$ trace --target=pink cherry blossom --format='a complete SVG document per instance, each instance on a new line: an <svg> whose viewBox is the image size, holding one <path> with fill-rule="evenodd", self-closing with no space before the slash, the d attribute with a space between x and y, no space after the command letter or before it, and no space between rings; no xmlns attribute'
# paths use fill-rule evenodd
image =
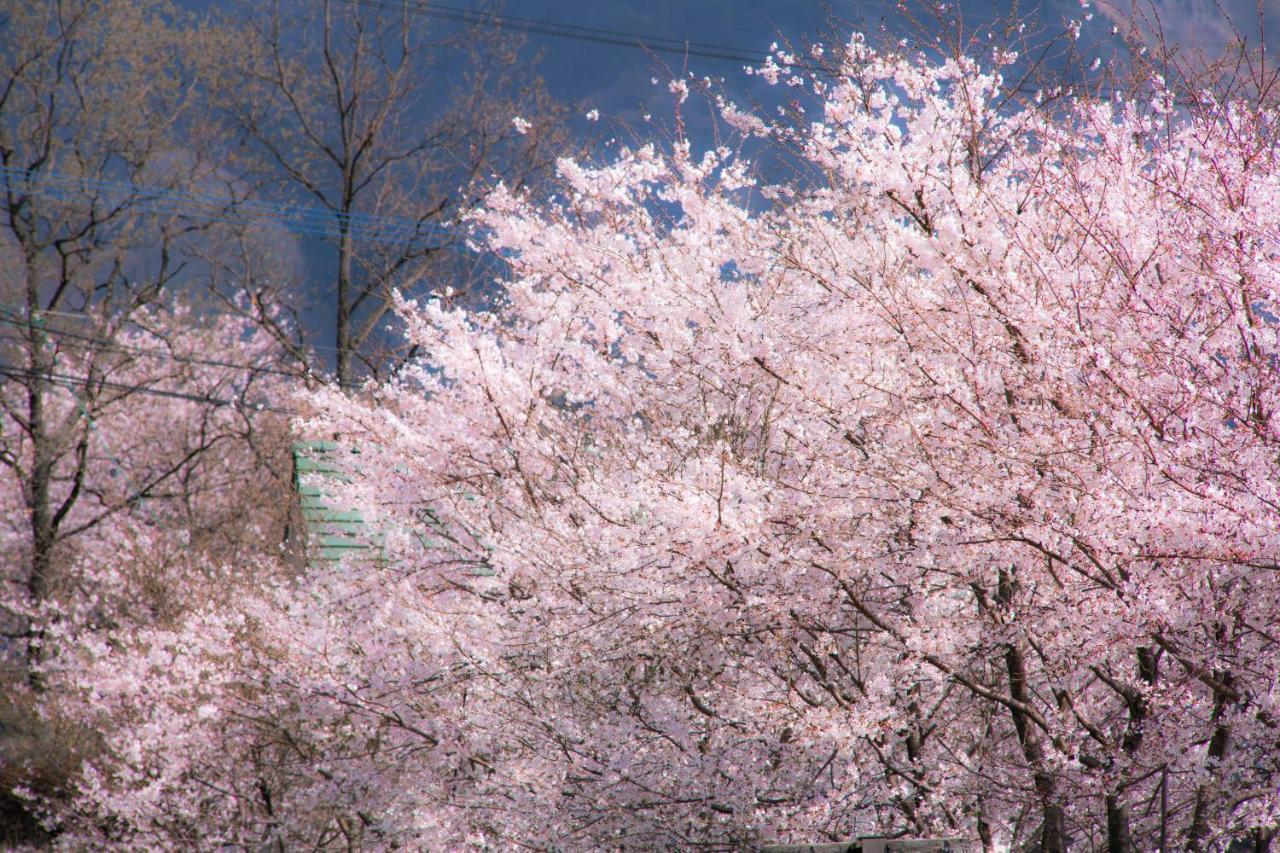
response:
<svg viewBox="0 0 1280 853"><path fill-rule="evenodd" d="M364 396L320 391L303 431L339 435L352 481L342 497L384 530L384 556L313 572L136 638L153 656L103 651L90 683L121 721L120 749L85 778L83 833L111 825L136 845L182 846L172 826L199 827L201 843L641 850L837 839L872 833L970 837L987 848L1104 849L1122 828L1133 848L1222 849L1232 837L1271 837L1280 819L1276 615L1280 610L1279 376L1280 179L1269 114L1228 102L1185 116L1142 102L1058 101L1056 113L1001 105L999 78L970 61L936 63L878 52L854 39L842 79L820 88L805 128L758 121L726 105L730 126L791 145L815 182L764 186L731 150L632 148L603 163L562 162L563 194L548 200L500 186L473 218L477 233L510 264L501 311L475 314L434 301L397 306L422 359ZM771 83L786 77L773 60L759 73Z"/></svg>

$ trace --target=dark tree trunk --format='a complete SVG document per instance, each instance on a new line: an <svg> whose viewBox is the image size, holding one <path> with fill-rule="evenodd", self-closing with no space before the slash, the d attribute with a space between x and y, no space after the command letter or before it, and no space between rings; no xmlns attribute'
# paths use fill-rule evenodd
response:
<svg viewBox="0 0 1280 853"><path fill-rule="evenodd" d="M1107 853L1135 853L1130 833L1128 807L1121 803L1116 795L1106 797L1107 837Z"/></svg>

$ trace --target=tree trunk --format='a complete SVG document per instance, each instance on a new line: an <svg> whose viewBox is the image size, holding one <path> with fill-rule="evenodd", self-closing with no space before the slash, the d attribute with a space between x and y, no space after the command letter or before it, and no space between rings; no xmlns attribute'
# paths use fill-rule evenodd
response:
<svg viewBox="0 0 1280 853"><path fill-rule="evenodd" d="M1204 849L1204 841L1209 831L1207 815L1211 784L1205 784L1197 788L1191 823L1187 833L1187 850L1197 853ZM1217 765L1226 755L1230 744L1231 728L1217 721L1207 749L1207 757L1213 765ZM1213 719L1220 722L1229 698L1223 690L1215 689ZM1230 688L1235 680L1230 672L1222 672L1217 674L1222 684Z"/></svg>
<svg viewBox="0 0 1280 853"><path fill-rule="evenodd" d="M28 605L36 609L48 598L55 530L50 494L53 471L54 453L49 434L45 407L52 361L47 348L47 336L42 327L37 278L30 263L27 272L27 323L26 328L29 374L27 378L27 413L33 450L32 465L25 487L25 502L27 506L32 537L32 554L27 583ZM42 631L35 623L28 626L27 675L29 685L36 690L43 689L39 668L43 660Z"/></svg>
<svg viewBox="0 0 1280 853"><path fill-rule="evenodd" d="M346 391L351 388L354 380L352 360L353 348L351 333L352 272L354 249L349 219L340 224L338 277L337 286L336 331L335 341L336 349L336 372L339 386Z"/></svg>
<svg viewBox="0 0 1280 853"><path fill-rule="evenodd" d="M1122 804L1116 795L1108 795L1106 799L1107 837L1107 853L1135 853L1130 834L1128 807Z"/></svg>
<svg viewBox="0 0 1280 853"><path fill-rule="evenodd" d="M1056 783L1053 774L1046 768L1042 743L1026 714L1014 708L1009 708L1024 756L1033 772L1033 782L1042 807L1043 821L1041 832L1041 853L1067 853L1064 810L1056 803ZM1005 660L1011 697L1018 705L1028 705L1030 700L1024 656L1016 644L1011 643L1006 647ZM997 599L1003 608L1011 605L1016 589L1016 583L1010 571L1003 569L999 572Z"/></svg>

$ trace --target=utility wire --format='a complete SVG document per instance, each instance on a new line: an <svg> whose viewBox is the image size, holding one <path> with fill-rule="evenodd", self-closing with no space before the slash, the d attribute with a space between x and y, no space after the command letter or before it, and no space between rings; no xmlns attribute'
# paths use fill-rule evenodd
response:
<svg viewBox="0 0 1280 853"><path fill-rule="evenodd" d="M303 378L306 374L302 370L294 371L209 359L202 359L178 355L161 350L149 350L117 344L109 339L91 338L60 330L44 329L50 335L73 338L73 341L59 341L60 345L67 347L89 352L111 353L120 355L148 357L167 362L225 368L253 374L266 374L283 376L293 379ZM8 341L24 345L28 341L20 336L0 334L0 341ZM11 322L0 317L0 323Z"/></svg>
<svg viewBox="0 0 1280 853"><path fill-rule="evenodd" d="M29 192L58 201L76 204L106 202L124 207L131 206L156 214L170 214L238 224L271 222L299 234L335 238L345 233L355 239L400 245L423 249L448 247L441 242L456 243L459 230L447 225L408 218L343 212L315 206L280 204L227 195L211 194L139 184L130 181L101 179L63 174L54 171L0 167L0 179L8 184L22 186Z"/></svg>
<svg viewBox="0 0 1280 853"><path fill-rule="evenodd" d="M91 387L134 392L167 398L184 400L219 407L227 406L255 411L268 411L281 414L302 415L300 411L273 406L265 403L240 402L235 400L155 388L142 385L42 371L39 376L55 384L60 384L67 388L82 387ZM4 375L17 379L30 379L37 373L29 368L24 368L0 362L0 375Z"/></svg>
<svg viewBox="0 0 1280 853"><path fill-rule="evenodd" d="M544 35L583 42L631 48L645 51L736 62L754 66L760 64L772 51L756 51L708 42L682 40L671 37L586 26L544 19L477 11L455 6L429 3L424 0L341 0L351 5L398 12L406 11L426 17L494 29L504 29L536 35ZM801 71L824 77L838 77L839 73L828 66L806 62L793 61L782 66L788 70ZM1008 20L1009 16L964 13L963 19L993 24ZM1011 89L1019 94L1040 96L1041 88L1029 85L1019 85ZM879 0L858 3L860 7L888 8L889 4ZM1063 91L1074 85L1088 85L1086 80L1055 87Z"/></svg>
<svg viewBox="0 0 1280 853"><path fill-rule="evenodd" d="M410 2L416 12L427 9L458 16L467 16L468 22L483 23L488 20L495 21L497 25L506 28L519 27L543 27L555 30L559 33L571 33L585 37L625 39L628 46L642 45L652 47L656 45L682 51L687 47L745 56L755 55L757 51L711 42L706 42L613 29L587 26L549 19L486 12L453 5L422 2ZM877 0L862 5L882 7L886 4Z"/></svg>
<svg viewBox="0 0 1280 853"><path fill-rule="evenodd" d="M62 311L58 309L37 309L35 313L45 316L58 316L72 320L77 320L84 324L93 319L91 314L85 314L80 311ZM306 343L306 347L312 350L322 350L326 352L337 352L339 348L327 343ZM26 322L22 315L9 311L9 315ZM56 329L45 328L46 332L56 333ZM219 311L219 316L226 315L228 311ZM299 373L288 374L295 376ZM1 314L4 309L0 309Z"/></svg>
<svg viewBox="0 0 1280 853"><path fill-rule="evenodd" d="M56 309L37 309L37 312L41 315L52 317L61 317L81 321L87 321L93 318L86 313L75 311L68 311ZM335 346L315 343L309 343L305 346L312 349L321 350L328 352L336 352L339 348ZM11 315L22 319L22 315L12 314ZM55 331L50 329L46 331Z"/></svg>
<svg viewBox="0 0 1280 853"><path fill-rule="evenodd" d="M96 349L128 355L141 355L175 362L242 370L247 372L271 374L295 378L301 377L306 371L292 371L283 369L180 355L164 350L125 344L111 339L81 334L68 330L49 327L26 320L0 307L0 318L0 322L22 328L39 328L44 333L83 342L77 346L83 349ZM4 339L24 342L22 338L9 337Z"/></svg>
<svg viewBox="0 0 1280 853"><path fill-rule="evenodd" d="M400 3L393 0L342 0L348 4L391 11L407 11L430 18L496 29L504 29L536 35L543 35L591 43L750 64L760 63L767 52L732 47L622 31L588 27L545 20L477 11L425 2ZM817 67L793 66L816 71Z"/></svg>
<svg viewBox="0 0 1280 853"><path fill-rule="evenodd" d="M342 0L349 4L391 11L405 11L440 20L599 44L632 48L647 51L753 64L761 62L769 51L757 51L715 43L678 39L673 37L581 25L558 21L479 11L451 5L423 2L398 2L394 0ZM798 63L788 66L800 70L825 73L830 70L817 66ZM1002 20L998 15L965 15L967 19L991 22ZM880 0L867 0L858 6L885 9L889 4Z"/></svg>

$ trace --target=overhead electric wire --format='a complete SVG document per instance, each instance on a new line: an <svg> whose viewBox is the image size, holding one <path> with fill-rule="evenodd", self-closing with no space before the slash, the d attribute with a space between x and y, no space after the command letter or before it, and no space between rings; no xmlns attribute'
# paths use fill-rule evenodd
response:
<svg viewBox="0 0 1280 853"><path fill-rule="evenodd" d="M40 315L51 317L59 317L82 321L90 320L93 318L89 314L77 311L70 311L55 309L37 309ZM308 348L330 352L337 351L338 347L331 345L310 343L306 344ZM10 312L11 316L17 316L21 320L21 315Z"/></svg>
<svg viewBox="0 0 1280 853"><path fill-rule="evenodd" d="M393 11L405 10L426 17L453 22L567 39L598 44L750 64L760 63L768 53L702 42L686 41L668 37L582 26L553 21L477 11L425 2L398 3L393 0L342 0L349 4Z"/></svg>
<svg viewBox="0 0 1280 853"><path fill-rule="evenodd" d="M240 370L253 373L279 375L297 379L308 374L306 370L291 370L180 355L164 350L128 345L112 339L80 334L67 330L39 325L26 320L16 319L12 314L0 317L0 322L22 328L38 327L44 333L64 338L70 338L83 343L67 345L87 350L92 349L126 355L137 355L175 362ZM0 339L26 342L21 338L9 337ZM0 314L10 313L0 307Z"/></svg>
<svg viewBox="0 0 1280 853"><path fill-rule="evenodd" d="M414 0L341 0L350 5L393 11L404 11L430 18L494 29L506 29L536 35L542 35L610 46L625 47L658 53L664 53L757 65L776 52L772 50L751 51L747 49L707 42L681 40L671 37L585 26L563 22L480 11ZM829 77L840 76L831 67L807 62L792 61L784 64L785 69ZM1023 84L1011 89L1021 95L1040 97L1043 88ZM1006 19L996 15L966 14L965 19L993 24ZM887 8L887 3L875 0L861 3L863 7ZM1058 91L1071 88L1063 84Z"/></svg>
<svg viewBox="0 0 1280 853"><path fill-rule="evenodd" d="M49 371L41 371L38 375L50 382L68 387L95 387L134 392L167 398L178 399L219 407L231 407L256 411L268 411L281 414L302 415L300 411L282 408L265 403L242 402L235 400L162 389L136 384L57 373ZM0 362L0 375L6 375L16 379L30 379L37 374L34 370Z"/></svg>
<svg viewBox="0 0 1280 853"><path fill-rule="evenodd" d="M439 20L573 40L664 53L754 64L761 62L771 51L758 51L720 44L606 28L586 26L559 21L488 12L419 0L397 2L393 0L342 0L348 4L393 11L404 11ZM827 73L829 69L802 63L788 65L794 69ZM966 15L968 19L992 22L1002 20L996 15ZM888 4L879 0L859 3L860 7L887 8Z"/></svg>
<svg viewBox="0 0 1280 853"><path fill-rule="evenodd" d="M350 4L395 11L406 10L412 13L440 20L575 40L585 42L732 61L752 63L762 61L762 54L738 48L698 42L686 42L673 38L586 27L559 22L471 10L458 7L422 2L397 3L392 0L343 0Z"/></svg>
<svg viewBox="0 0 1280 853"><path fill-rule="evenodd" d="M425 222L407 217L380 216L360 213L346 213L316 206L284 204L163 187L142 185L131 181L94 178L70 175L47 170L0 167L0 179L9 184L23 184L31 192L59 201L76 204L93 203L103 200L122 207L134 207L149 213L197 217L205 220L242 224L266 222L278 224L293 232L311 236L336 237L346 234L356 239L427 249L448 247L440 242L456 243L460 233L454 227L436 222Z"/></svg>
<svg viewBox="0 0 1280 853"><path fill-rule="evenodd" d="M683 51L687 47L744 55L753 55L755 51L735 46L606 28L587 26L549 19L488 12L451 5L417 0L408 4L418 8L414 11L420 11L425 7L446 14L469 17L472 22L480 22L484 19L492 20L504 27L544 27L561 32L578 34L585 38L625 39L628 46L642 44L647 46L660 45ZM885 3L874 0L863 5L883 7Z"/></svg>

